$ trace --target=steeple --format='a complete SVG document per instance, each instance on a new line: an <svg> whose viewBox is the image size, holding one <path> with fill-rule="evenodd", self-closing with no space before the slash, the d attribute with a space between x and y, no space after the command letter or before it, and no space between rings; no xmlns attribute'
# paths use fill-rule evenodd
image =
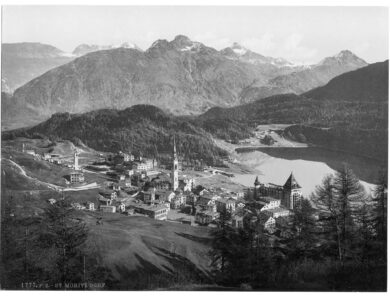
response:
<svg viewBox="0 0 390 300"><path fill-rule="evenodd" d="M175 191L177 190L179 185L178 174L178 161L176 149L176 144L175 137L174 135L173 148L173 152L172 171L172 187L173 191Z"/></svg>
<svg viewBox="0 0 390 300"><path fill-rule="evenodd" d="M300 189L301 187L296 180L293 174L293 172L291 172L291 173L283 187L285 188L283 189L291 190L296 189Z"/></svg>
<svg viewBox="0 0 390 300"><path fill-rule="evenodd" d="M177 158L176 147L175 136L174 136L173 151L173 155L174 159Z"/></svg>
<svg viewBox="0 0 390 300"><path fill-rule="evenodd" d="M74 170L79 170L78 157L79 154L78 153L77 149L75 149L74 154Z"/></svg>
<svg viewBox="0 0 390 300"><path fill-rule="evenodd" d="M254 183L255 186L259 186L260 184L258 177L257 175Z"/></svg>

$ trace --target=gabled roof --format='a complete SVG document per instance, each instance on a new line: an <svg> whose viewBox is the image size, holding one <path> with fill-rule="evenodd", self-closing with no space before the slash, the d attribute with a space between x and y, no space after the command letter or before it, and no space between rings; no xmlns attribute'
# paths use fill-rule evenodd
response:
<svg viewBox="0 0 390 300"><path fill-rule="evenodd" d="M215 201L222 203L236 203L236 200L232 198L220 198L215 200Z"/></svg>
<svg viewBox="0 0 390 300"><path fill-rule="evenodd" d="M295 189L301 188L301 187L296 180L292 172L291 173L289 177L283 187L286 189L290 190Z"/></svg>
<svg viewBox="0 0 390 300"><path fill-rule="evenodd" d="M258 221L259 219L260 224L265 224L269 219L273 219L272 217L264 213L260 213L258 216Z"/></svg>
<svg viewBox="0 0 390 300"><path fill-rule="evenodd" d="M205 198L201 197L196 203L198 204L196 205L200 205L202 206L210 204L208 203L214 200L211 198Z"/></svg>

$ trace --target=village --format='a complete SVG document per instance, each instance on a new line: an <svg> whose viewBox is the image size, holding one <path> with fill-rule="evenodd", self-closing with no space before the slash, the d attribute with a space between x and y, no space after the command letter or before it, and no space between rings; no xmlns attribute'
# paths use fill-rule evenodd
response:
<svg viewBox="0 0 390 300"><path fill-rule="evenodd" d="M64 179L66 186L61 188L61 192L92 190L95 197L84 201L82 195L70 204L77 210L96 213L97 224L103 225L105 215L110 214L122 214L130 217L135 216L142 216L162 221L174 222L194 226L216 227L221 214L229 213L231 225L236 228L242 228L246 222L260 224L266 231L272 234L281 230L299 205L302 198L301 187L291 173L283 186L270 183L261 183L256 176L253 188L244 188L240 191L216 186L207 188L197 183L197 177L182 170L174 141L172 147L170 165L157 167L155 160L143 157L141 153L125 153L121 151L115 153L99 154L99 159L85 164L80 164L79 160L80 150L76 147L72 156L47 153L38 154L33 150L25 148L24 143L22 151L38 160L42 160L67 169ZM198 171L212 174L218 174L228 177L233 175L226 172L208 167ZM103 174L107 180L97 182L89 182L86 178L92 173ZM46 200L52 204L61 199L50 198Z"/></svg>

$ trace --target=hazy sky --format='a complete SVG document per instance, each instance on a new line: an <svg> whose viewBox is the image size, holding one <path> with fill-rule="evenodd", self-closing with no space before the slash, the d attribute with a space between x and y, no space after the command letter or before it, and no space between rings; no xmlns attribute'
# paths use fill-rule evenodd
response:
<svg viewBox="0 0 390 300"><path fill-rule="evenodd" d="M369 62L388 60L388 9L379 7L204 7L181 7L167 6L163 7L115 6L2 6L2 42L39 42L53 45L64 51L71 52L80 43L115 44L127 41L135 43L143 49L147 49L157 39L172 39L179 34L184 34L193 40L201 42L218 50L237 42L254 51L267 56L282 57L297 63L316 63L324 57L335 54L344 49L348 49Z"/></svg>

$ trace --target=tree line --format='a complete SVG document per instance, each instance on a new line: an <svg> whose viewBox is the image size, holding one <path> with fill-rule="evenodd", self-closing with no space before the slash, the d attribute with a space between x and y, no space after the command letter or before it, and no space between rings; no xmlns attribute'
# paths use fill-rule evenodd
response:
<svg viewBox="0 0 390 300"><path fill-rule="evenodd" d="M387 270L387 174L383 173L372 195L368 195L351 169L345 167L334 175L327 175L309 199L303 199L301 204L288 219L279 220L276 233L269 234L255 216L260 213L248 202L243 228L233 228L231 224L231 212L222 213L217 229L213 233L213 243L211 253L214 281L223 286L232 286L238 289L273 290L314 290L345 291L349 290L380 291L386 290Z"/></svg>

